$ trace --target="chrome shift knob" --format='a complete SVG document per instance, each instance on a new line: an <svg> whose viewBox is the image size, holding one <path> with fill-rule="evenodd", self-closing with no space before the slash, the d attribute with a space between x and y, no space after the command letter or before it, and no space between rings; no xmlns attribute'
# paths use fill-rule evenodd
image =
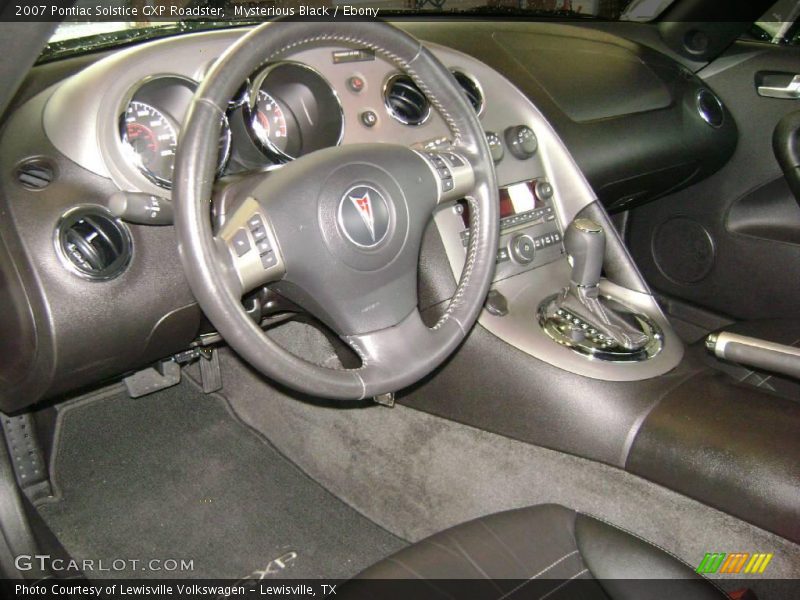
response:
<svg viewBox="0 0 800 600"><path fill-rule="evenodd" d="M605 234L602 226L589 219L583 218L576 218L569 226L564 236L564 243L565 249L571 260L572 265L571 282L576 285L583 287L591 287L599 284L605 253Z"/></svg>

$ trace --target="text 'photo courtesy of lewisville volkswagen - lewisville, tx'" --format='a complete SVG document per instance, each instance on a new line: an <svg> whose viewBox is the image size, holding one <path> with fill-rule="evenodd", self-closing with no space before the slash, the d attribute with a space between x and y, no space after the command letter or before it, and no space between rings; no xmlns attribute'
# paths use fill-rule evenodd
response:
<svg viewBox="0 0 800 600"><path fill-rule="evenodd" d="M0 598L243 600L254 598L396 600L796 600L800 597L800 0L13 0L0 2Z"/></svg>

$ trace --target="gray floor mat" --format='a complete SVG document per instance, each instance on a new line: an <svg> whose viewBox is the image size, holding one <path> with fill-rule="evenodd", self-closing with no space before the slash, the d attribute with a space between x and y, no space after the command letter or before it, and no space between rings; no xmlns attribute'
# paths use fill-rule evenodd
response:
<svg viewBox="0 0 800 600"><path fill-rule="evenodd" d="M74 558L102 560L108 565L114 559L191 559L195 569L175 576L243 578L263 569L274 559L292 552L297 554L290 567L276 574L293 578L316 577L346 578L404 546L402 542L327 492L278 453L264 439L237 420L221 397L203 395L191 382L139 399L129 399L121 388L62 408L53 470L58 496L38 504L39 512ZM127 570L103 573L102 576L165 577L173 573Z"/></svg>

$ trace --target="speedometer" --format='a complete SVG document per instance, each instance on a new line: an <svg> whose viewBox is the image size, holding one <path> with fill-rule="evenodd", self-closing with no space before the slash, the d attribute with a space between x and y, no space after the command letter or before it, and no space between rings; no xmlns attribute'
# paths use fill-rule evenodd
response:
<svg viewBox="0 0 800 600"><path fill-rule="evenodd" d="M175 154L177 146L177 137L175 127L165 115L151 105L138 101L131 101L125 113L122 134L123 146L130 162L134 165L147 177L159 186L169 188L172 180Z"/></svg>

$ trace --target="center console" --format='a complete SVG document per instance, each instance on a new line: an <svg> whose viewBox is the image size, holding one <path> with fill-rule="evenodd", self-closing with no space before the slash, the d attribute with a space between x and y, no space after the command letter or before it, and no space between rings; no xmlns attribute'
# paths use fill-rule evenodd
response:
<svg viewBox="0 0 800 600"><path fill-rule="evenodd" d="M540 360L579 375L609 381L633 381L657 377L677 367L683 355L683 347L635 267L602 207L596 202L590 187L552 130L543 122L537 127L524 127L538 136L537 151L523 159L510 152L498 161L500 228L493 285L478 323L498 338ZM470 213L468 201L463 200L442 208L436 215L436 221L455 279L460 278L470 241ZM502 144L503 137L486 134L493 144Z"/></svg>

